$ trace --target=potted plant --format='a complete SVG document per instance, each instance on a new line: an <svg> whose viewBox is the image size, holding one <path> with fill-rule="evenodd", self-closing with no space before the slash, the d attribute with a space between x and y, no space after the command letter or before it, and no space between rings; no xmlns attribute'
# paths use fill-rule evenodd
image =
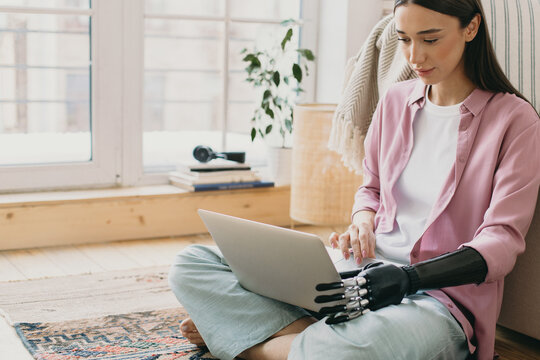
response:
<svg viewBox="0 0 540 360"><path fill-rule="evenodd" d="M271 46L259 48L255 45L251 50L246 48L242 50L243 61L247 63L245 70L247 75L245 80L251 84L259 93L260 99L251 120L251 130L250 134L252 142L258 137L266 139L277 133L280 144L279 148L269 147L269 167L275 182L282 185L290 183L290 150L286 145L291 136L294 122L293 115L293 108L300 93L304 91L301 86L302 82L309 73L308 63L314 61L315 58L311 50L297 47L291 40L299 24L293 20L286 20L280 24L285 27L284 35L277 38ZM282 176L274 173L281 168L289 173ZM288 156L289 160L279 160L284 156Z"/></svg>

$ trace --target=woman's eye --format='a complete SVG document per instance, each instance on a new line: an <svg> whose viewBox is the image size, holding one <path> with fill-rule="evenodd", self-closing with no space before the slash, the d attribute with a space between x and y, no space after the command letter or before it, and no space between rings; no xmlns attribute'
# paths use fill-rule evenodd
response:
<svg viewBox="0 0 540 360"><path fill-rule="evenodd" d="M435 43L438 39L427 39L423 40L427 43L431 43L429 44Z"/></svg>
<svg viewBox="0 0 540 360"><path fill-rule="evenodd" d="M411 40L404 38L399 38L398 36L398 40L401 41L405 42L409 42Z"/></svg>

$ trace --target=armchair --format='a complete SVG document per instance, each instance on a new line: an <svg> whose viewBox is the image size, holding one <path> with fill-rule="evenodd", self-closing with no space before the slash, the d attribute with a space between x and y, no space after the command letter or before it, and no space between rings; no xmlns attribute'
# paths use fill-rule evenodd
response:
<svg viewBox="0 0 540 360"><path fill-rule="evenodd" d="M482 0L488 26L498 59L509 80L527 97L538 112L540 111L540 2L525 0ZM512 273L506 277L503 301L499 322L503 326L530 336L540 340L540 273L540 209L540 198L526 240L526 252L519 257Z"/></svg>

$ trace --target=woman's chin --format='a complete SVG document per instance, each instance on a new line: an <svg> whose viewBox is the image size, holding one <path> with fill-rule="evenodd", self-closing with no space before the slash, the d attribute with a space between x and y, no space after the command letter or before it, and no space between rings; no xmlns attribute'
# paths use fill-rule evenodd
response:
<svg viewBox="0 0 540 360"><path fill-rule="evenodd" d="M436 85L440 81L432 77L418 76L419 79L426 85Z"/></svg>

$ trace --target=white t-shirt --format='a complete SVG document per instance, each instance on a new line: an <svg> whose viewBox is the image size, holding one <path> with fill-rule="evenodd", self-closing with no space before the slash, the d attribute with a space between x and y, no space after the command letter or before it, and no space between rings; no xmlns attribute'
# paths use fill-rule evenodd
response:
<svg viewBox="0 0 540 360"><path fill-rule="evenodd" d="M397 205L396 217L392 233L376 234L376 247L378 255L384 258L406 264L410 263L410 252L416 242L422 235L430 212L455 161L457 144L458 130L460 119L460 104L448 106L439 106L432 103L428 98L429 86L426 92L426 105L418 111L413 123L414 144L410 158L404 170L393 189Z"/></svg>

